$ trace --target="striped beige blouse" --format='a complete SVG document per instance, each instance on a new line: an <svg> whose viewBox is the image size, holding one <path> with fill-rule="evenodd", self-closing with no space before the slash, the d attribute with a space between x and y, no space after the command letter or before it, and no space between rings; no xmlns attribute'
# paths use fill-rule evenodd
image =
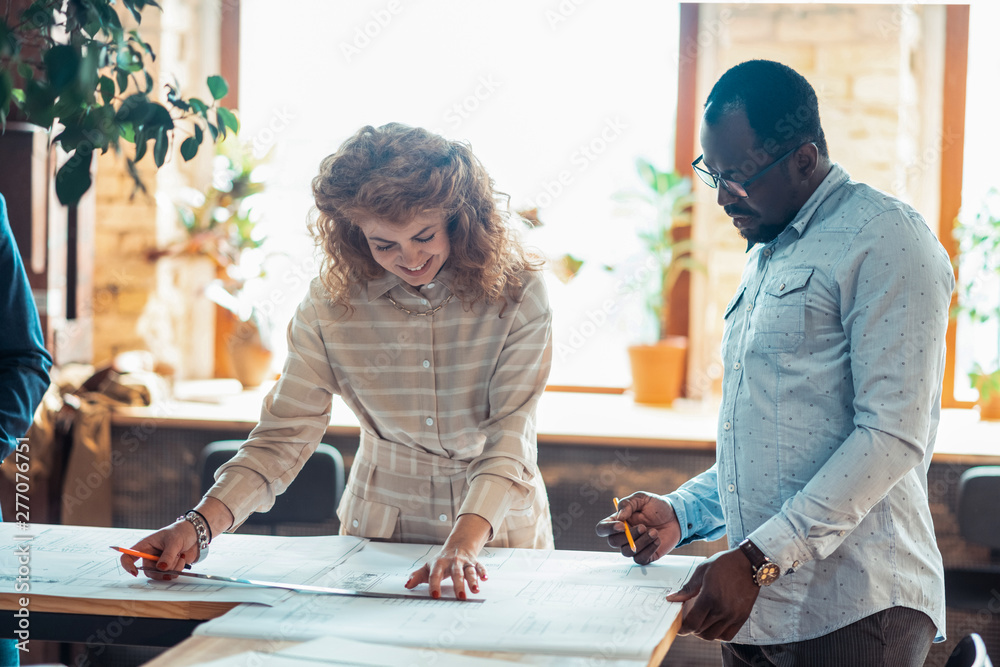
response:
<svg viewBox="0 0 1000 667"><path fill-rule="evenodd" d="M551 314L541 274L526 271L523 298L500 314L502 304L469 307L451 295L452 272L446 267L428 284L416 289L389 272L352 292L353 314L332 306L319 279L315 279L288 328L288 356L282 375L263 403L260 421L238 454L216 474L217 481L207 494L227 504L239 526L252 511L266 511L293 479L325 433L334 393L340 396L361 421L361 442L338 513L343 533L396 541L443 543L458 516L468 513L480 515L492 525L492 546L552 547L552 535L547 496L537 465L535 413L551 364ZM415 315L443 305L441 309L425 316Z"/></svg>

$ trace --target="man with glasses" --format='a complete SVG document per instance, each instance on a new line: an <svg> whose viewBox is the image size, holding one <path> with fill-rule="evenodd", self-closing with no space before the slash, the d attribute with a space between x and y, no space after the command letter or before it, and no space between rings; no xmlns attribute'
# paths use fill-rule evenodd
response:
<svg viewBox="0 0 1000 667"><path fill-rule="evenodd" d="M598 532L638 563L647 563L692 540L728 538L729 548L702 564L685 587L667 599L685 603L682 632L722 641L725 665L922 665L933 640L945 634L943 568L928 504L927 475L939 419L946 328L954 278L948 256L921 216L901 201L854 180L829 157L814 90L802 76L780 63L758 60L734 66L714 85L705 106L701 139L704 154L692 164L747 243L748 259L741 284L725 311L723 393L714 466L666 496L638 492L621 501L619 512L598 524ZM621 521L628 521L639 534L634 552L627 544Z"/></svg>

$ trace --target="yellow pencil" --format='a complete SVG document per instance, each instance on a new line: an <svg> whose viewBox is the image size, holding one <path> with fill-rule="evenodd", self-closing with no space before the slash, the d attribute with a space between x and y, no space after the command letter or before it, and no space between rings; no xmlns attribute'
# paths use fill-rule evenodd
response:
<svg viewBox="0 0 1000 667"><path fill-rule="evenodd" d="M625 530L629 546L632 549L633 553L637 553L636 547L627 522L623 521L622 522L625 527ZM619 501L617 497L613 499L614 505L617 513L618 509Z"/></svg>

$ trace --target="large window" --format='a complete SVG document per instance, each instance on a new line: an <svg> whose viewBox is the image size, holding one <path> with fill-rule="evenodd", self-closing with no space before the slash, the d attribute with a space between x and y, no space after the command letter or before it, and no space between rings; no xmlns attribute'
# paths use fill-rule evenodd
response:
<svg viewBox="0 0 1000 667"><path fill-rule="evenodd" d="M996 127L996 110L1000 105L1000 92L995 84L1000 67L1000 52L996 47L995 27L1000 24L1000 5L993 3L975 3L970 10L968 76L966 99L965 150L964 157L961 222L969 223L983 208L991 188L1000 188L1000 165L996 153L1000 140ZM968 401L975 400L978 392L969 385L968 374L977 363L984 368L996 368L1000 351L1000 335L994 317L990 323L971 325L967 319L959 318L955 351L955 399ZM979 305L984 308L1000 306L1000 274L977 273L976 277ZM978 262L961 261L958 269L963 279L977 271ZM1000 193L992 199L992 215L1000 218Z"/></svg>
<svg viewBox="0 0 1000 667"><path fill-rule="evenodd" d="M526 233L527 242L553 259L568 252L585 263L568 284L547 273L555 315L553 384L625 386L629 383L626 348L635 330L640 297L621 287L621 278L605 268L634 258L638 250L635 229L644 222L617 208L612 194L638 186L634 163L641 156L666 169L672 165L677 82L678 3L649 0L621 3L540 3L530 0L487 3L465 0L354 2L243 0L241 9L240 104L243 137L259 152L271 151L267 190L258 208L271 253L269 274L273 287L262 292L280 322L286 322L317 268L304 224L311 205L309 186L320 161L361 125L399 121L432 129L448 137L469 142L516 210L538 208L542 226ZM276 349L283 350L283 326L278 326Z"/></svg>

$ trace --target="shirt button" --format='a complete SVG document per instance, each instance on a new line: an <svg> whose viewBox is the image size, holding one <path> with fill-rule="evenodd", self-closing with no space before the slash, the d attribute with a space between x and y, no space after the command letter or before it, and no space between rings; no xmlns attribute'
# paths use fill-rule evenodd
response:
<svg viewBox="0 0 1000 667"><path fill-rule="evenodd" d="M352 523L352 526L356 528L359 526L359 520L355 519L354 519Z"/></svg>
<svg viewBox="0 0 1000 667"><path fill-rule="evenodd" d="M767 248L762 251L764 256L768 258L771 254L771 249Z"/></svg>
<svg viewBox="0 0 1000 667"><path fill-rule="evenodd" d="M800 562L796 560L792 563L792 567L794 568L798 568L800 566Z"/></svg>
<svg viewBox="0 0 1000 667"><path fill-rule="evenodd" d="M779 290L784 290L786 286L783 282L779 287Z"/></svg>
<svg viewBox="0 0 1000 667"><path fill-rule="evenodd" d="M432 283L429 283L425 286L429 289L433 289L435 287L435 283L431 282Z"/></svg>
<svg viewBox="0 0 1000 667"><path fill-rule="evenodd" d="M429 360L425 360L421 363L424 368L428 368L430 367L430 363Z"/></svg>
<svg viewBox="0 0 1000 667"><path fill-rule="evenodd" d="M839 537L840 536L844 536L846 531L841 530L841 531L838 532Z"/></svg>
<svg viewBox="0 0 1000 667"><path fill-rule="evenodd" d="M729 484L727 488L730 493L731 491L731 493L735 491L735 485L733 484Z"/></svg>
<svg viewBox="0 0 1000 667"><path fill-rule="evenodd" d="M421 303L424 305L429 305L429 301L426 299L421 299Z"/></svg>
<svg viewBox="0 0 1000 667"><path fill-rule="evenodd" d="M734 371L735 370L739 370L741 367L741 366L740 362L735 362L733 366Z"/></svg>
<svg viewBox="0 0 1000 667"><path fill-rule="evenodd" d="M746 311L749 312L752 310L752 304L748 304L746 307Z"/></svg>
<svg viewBox="0 0 1000 667"><path fill-rule="evenodd" d="M448 516L445 514L440 514L439 517L438 517L441 522L445 522L448 520Z"/></svg>
<svg viewBox="0 0 1000 667"><path fill-rule="evenodd" d="M433 425L434 421L432 418L428 417L425 421L426 425L429 426Z"/></svg>
<svg viewBox="0 0 1000 667"><path fill-rule="evenodd" d="M723 424L723 429L727 431L731 429L731 423L728 421Z"/></svg>

